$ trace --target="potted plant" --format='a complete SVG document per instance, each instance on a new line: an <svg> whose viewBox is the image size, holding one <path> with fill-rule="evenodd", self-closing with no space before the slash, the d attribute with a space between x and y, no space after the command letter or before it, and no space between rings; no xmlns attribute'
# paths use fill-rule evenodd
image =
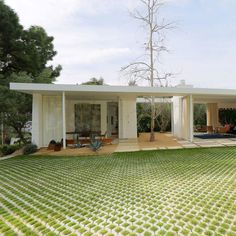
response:
<svg viewBox="0 0 236 236"><path fill-rule="evenodd" d="M62 146L61 143L62 142L56 142L54 147L54 151L60 151Z"/></svg>
<svg viewBox="0 0 236 236"><path fill-rule="evenodd" d="M55 140L51 140L49 143L48 148L48 150L54 150L54 149L56 142Z"/></svg>

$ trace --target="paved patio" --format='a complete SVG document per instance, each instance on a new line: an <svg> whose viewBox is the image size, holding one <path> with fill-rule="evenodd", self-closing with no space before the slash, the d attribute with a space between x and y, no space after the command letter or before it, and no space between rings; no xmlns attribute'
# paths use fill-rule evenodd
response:
<svg viewBox="0 0 236 236"><path fill-rule="evenodd" d="M118 144L117 145L116 140L114 144L109 144L102 146L103 147L99 150L95 152L90 149L89 147L77 148L73 148L69 147L65 149L61 149L61 151L48 150L47 148L42 148L36 153L33 155L40 155L59 156L80 156L99 155L108 155L114 153L117 148Z"/></svg>
<svg viewBox="0 0 236 236"><path fill-rule="evenodd" d="M156 141L152 142L149 142L149 133L141 133L138 139L139 140L124 140L119 143L115 151L116 152L140 151L151 150L175 149L191 148L208 147L217 147L232 146L236 146L236 138L231 138L211 139L206 139L194 138L193 142L188 141L184 140L180 140L174 137L173 137L171 133L156 133Z"/></svg>
<svg viewBox="0 0 236 236"><path fill-rule="evenodd" d="M92 151L89 147L79 148L72 148L70 147L64 150L64 149L58 152L51 150L47 150L47 148L41 148L35 155L41 155L64 156L74 156L95 155L108 155L115 152L124 152L143 151L154 150L177 149L190 148L209 147L213 147L236 146L236 138L216 139L206 139L194 138L193 143L185 140L180 140L173 137L171 133L156 133L156 139L153 143L149 141L149 133L141 133L138 139L120 140L114 140L113 144L109 144L102 146L102 148L96 152Z"/></svg>

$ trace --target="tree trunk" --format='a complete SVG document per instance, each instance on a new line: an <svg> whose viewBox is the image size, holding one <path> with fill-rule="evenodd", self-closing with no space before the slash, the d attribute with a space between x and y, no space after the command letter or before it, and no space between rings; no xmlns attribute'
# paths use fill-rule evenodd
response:
<svg viewBox="0 0 236 236"><path fill-rule="evenodd" d="M153 10L150 6L149 8L149 23L150 21L149 28L150 37L149 40L150 60L150 77L151 87L154 87L154 58L153 52L154 54L153 47ZM155 135L154 131L155 125L155 98L153 95L151 98L151 126L150 139L151 143L153 141L155 141ZM149 0L149 7L150 5L151 4Z"/></svg>
<svg viewBox="0 0 236 236"><path fill-rule="evenodd" d="M155 97L152 96L151 101L151 127L150 138L150 142L155 141L155 134L154 130L155 126Z"/></svg>

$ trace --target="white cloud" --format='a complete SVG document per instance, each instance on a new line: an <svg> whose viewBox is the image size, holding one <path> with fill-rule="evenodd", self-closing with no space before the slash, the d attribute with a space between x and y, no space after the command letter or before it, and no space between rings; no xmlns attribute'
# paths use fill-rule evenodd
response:
<svg viewBox="0 0 236 236"><path fill-rule="evenodd" d="M66 52L62 55L67 59L63 61L65 66L80 65L89 65L93 63L105 63L105 62L109 63L110 60L114 60L118 58L126 55L131 53L131 50L128 48L114 48L92 49L88 49L84 50L80 48L76 49L72 50L66 50ZM61 58L57 59L59 61L60 59ZM76 50L76 54L75 52L74 50Z"/></svg>
<svg viewBox="0 0 236 236"><path fill-rule="evenodd" d="M6 0L7 5L8 4L20 14L20 18L23 24L27 26L33 24L37 24L45 26L54 26L61 23L66 21L68 16L70 19L75 13L79 14L79 13L95 15L99 14L103 14L110 11L112 9L120 8L129 9L133 9L137 4L137 0L87 0L27 0Z"/></svg>
<svg viewBox="0 0 236 236"><path fill-rule="evenodd" d="M22 24L26 27L33 25L40 25L46 29L47 33L55 38L54 44L58 54L54 60L54 64L62 64L63 70L58 82L69 83L79 83L93 77L103 76L107 83L115 84L122 82L119 78L119 69L142 54L142 45L143 31L139 27L139 23L129 18L128 9L131 11L140 5L138 0L5 0L6 4L10 5L18 14ZM236 49L234 46L236 37L234 24L235 20L233 11L236 1L232 0L166 0L169 17L180 17L181 25L172 35L168 40L172 54L164 58L165 68L174 73L180 72L177 79L185 79L190 82L200 86L222 86L222 80L229 86L236 84L234 77L236 73L236 69L233 64L236 53ZM209 79L214 77L214 83ZM220 29L218 22L222 23ZM203 15L205 20L202 23Z"/></svg>

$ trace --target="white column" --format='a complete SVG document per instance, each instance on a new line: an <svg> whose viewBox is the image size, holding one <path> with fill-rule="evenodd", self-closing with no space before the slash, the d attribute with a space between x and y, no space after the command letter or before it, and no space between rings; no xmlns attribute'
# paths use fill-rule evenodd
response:
<svg viewBox="0 0 236 236"><path fill-rule="evenodd" d="M173 115L172 113L173 120L173 130L172 128L173 135L179 138L182 138L182 128L183 110L183 104L182 97L178 96L174 96L172 100L173 106L172 104L173 110L172 109Z"/></svg>
<svg viewBox="0 0 236 236"><path fill-rule="evenodd" d="M218 104L216 103L208 103L207 106L207 126L212 126L214 128L218 126L219 126L219 121Z"/></svg>
<svg viewBox="0 0 236 236"><path fill-rule="evenodd" d="M119 138L122 138L123 136L123 112L122 103L121 99L119 99L118 104L118 115L119 119L118 124L118 134Z"/></svg>
<svg viewBox="0 0 236 236"><path fill-rule="evenodd" d="M124 139L136 139L137 137L137 121L136 102L136 97L130 98L125 98L121 97L119 101L119 138Z"/></svg>
<svg viewBox="0 0 236 236"><path fill-rule="evenodd" d="M42 112L42 95L40 94L33 94L32 107L32 135L31 142L37 145L39 148L43 146L43 131Z"/></svg>
<svg viewBox="0 0 236 236"><path fill-rule="evenodd" d="M65 92L63 92L62 95L62 124L63 130L62 128L63 132L63 149L66 149L66 123L65 108Z"/></svg>
<svg viewBox="0 0 236 236"><path fill-rule="evenodd" d="M171 100L171 133L174 137L174 111L173 104L173 100Z"/></svg>
<svg viewBox="0 0 236 236"><path fill-rule="evenodd" d="M190 96L183 97L182 102L182 122L181 127L182 131L181 134L181 138L185 139L192 142L193 140L193 100L192 95L188 95Z"/></svg>
<svg viewBox="0 0 236 236"><path fill-rule="evenodd" d="M193 140L193 121L194 123L193 114L193 98L191 94L189 97L189 141L192 142Z"/></svg>

